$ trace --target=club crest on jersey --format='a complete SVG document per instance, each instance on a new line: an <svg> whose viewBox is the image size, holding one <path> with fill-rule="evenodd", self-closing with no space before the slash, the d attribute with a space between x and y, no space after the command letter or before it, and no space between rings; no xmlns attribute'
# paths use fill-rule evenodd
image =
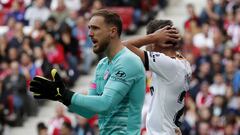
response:
<svg viewBox="0 0 240 135"><path fill-rule="evenodd" d="M104 80L107 80L109 76L109 70L107 70L104 75Z"/></svg>

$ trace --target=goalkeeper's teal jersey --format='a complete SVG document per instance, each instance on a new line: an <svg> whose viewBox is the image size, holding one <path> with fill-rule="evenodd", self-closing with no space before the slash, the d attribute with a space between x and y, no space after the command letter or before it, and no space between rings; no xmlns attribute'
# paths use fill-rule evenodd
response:
<svg viewBox="0 0 240 135"><path fill-rule="evenodd" d="M99 63L96 69L95 75L95 79L93 80L89 95L85 96L80 94L74 94L72 100L72 104L68 107L73 111L77 113L86 117L89 117L96 113L99 114L99 126L101 135L140 135L141 113L143 104L145 92L145 70L143 66L142 62L139 57L134 54L126 48L124 48L114 56L114 57L110 62L108 58L102 59Z"/></svg>

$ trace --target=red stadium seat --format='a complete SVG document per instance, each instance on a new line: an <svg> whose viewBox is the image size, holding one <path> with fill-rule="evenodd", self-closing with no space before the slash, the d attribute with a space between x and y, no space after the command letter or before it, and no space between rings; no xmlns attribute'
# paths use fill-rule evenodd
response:
<svg viewBox="0 0 240 135"><path fill-rule="evenodd" d="M133 7L109 7L108 9L115 12L119 14L122 20L123 24L123 31L126 31L130 26L133 22L133 14L134 10Z"/></svg>

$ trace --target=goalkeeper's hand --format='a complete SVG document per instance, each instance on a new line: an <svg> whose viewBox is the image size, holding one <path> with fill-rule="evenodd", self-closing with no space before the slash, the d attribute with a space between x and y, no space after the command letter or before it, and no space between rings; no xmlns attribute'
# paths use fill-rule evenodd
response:
<svg viewBox="0 0 240 135"><path fill-rule="evenodd" d="M34 93L33 94L34 98L39 99L47 99L57 101L59 101L68 106L69 105L71 104L71 99L74 93L75 92L72 92L67 89L66 88L59 74L58 74L56 69L52 69L51 72L51 73L53 80L50 80L44 77L40 76L38 76L34 77L30 84L30 91Z"/></svg>

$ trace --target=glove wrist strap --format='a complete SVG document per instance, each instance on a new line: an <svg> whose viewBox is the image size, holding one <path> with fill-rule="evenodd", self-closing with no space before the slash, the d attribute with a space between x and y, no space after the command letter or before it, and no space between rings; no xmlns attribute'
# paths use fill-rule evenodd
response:
<svg viewBox="0 0 240 135"><path fill-rule="evenodd" d="M73 92L69 90L66 89L63 97L62 96L62 100L59 102L62 102L64 105L69 106L71 103L72 96L73 96L75 92Z"/></svg>

